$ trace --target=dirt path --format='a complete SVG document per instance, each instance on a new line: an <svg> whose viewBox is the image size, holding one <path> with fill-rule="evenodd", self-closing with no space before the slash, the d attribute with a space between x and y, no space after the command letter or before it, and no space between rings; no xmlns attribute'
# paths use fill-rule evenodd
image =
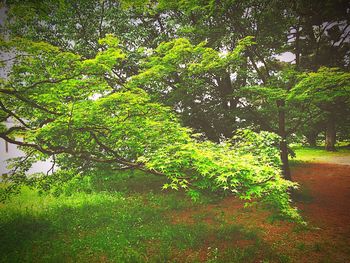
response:
<svg viewBox="0 0 350 263"><path fill-rule="evenodd" d="M292 262L343 262L350 262L350 165L344 165L325 163L309 163L292 168L292 178L300 184L302 197L296 202L296 206L300 209L301 213L310 226L310 230L304 231L295 231L290 225L282 223L279 227L264 225L263 227L268 234L264 239L272 244L281 243L284 245L277 248L289 254ZM327 160L334 162L334 158Z"/></svg>
<svg viewBox="0 0 350 263"><path fill-rule="evenodd" d="M294 180L299 182L304 189L309 192L311 201L299 205L304 209L304 213L313 221L318 223L336 228L342 233L348 232L350 238L350 165L345 165L313 163L314 164L308 164L294 169L292 173Z"/></svg>
<svg viewBox="0 0 350 263"><path fill-rule="evenodd" d="M350 251L349 247L350 241L350 165L344 165L325 163L311 163L292 169L292 178L299 183L304 193L310 197L308 201L297 202L297 205L308 222L312 226L316 229L307 234L302 234L302 239L311 241L315 244L321 244L322 250L318 253L314 253L314 262L350 262ZM304 262L312 262L307 260L307 256ZM326 257L326 261L322 260Z"/></svg>

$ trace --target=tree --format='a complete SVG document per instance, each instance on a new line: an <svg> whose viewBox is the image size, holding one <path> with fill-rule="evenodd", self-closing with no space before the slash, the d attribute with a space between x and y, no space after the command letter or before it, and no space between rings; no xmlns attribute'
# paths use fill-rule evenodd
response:
<svg viewBox="0 0 350 263"><path fill-rule="evenodd" d="M172 106L181 116L184 124L195 128L197 132L203 132L210 140L219 142L222 138L231 138L235 129L237 129L236 117L231 110L239 103L232 93L230 81L227 77L228 72L233 73L239 71L239 67L242 63L242 54L246 48L250 46L254 43L250 37L241 40L234 50L230 52L219 52L207 46L206 41L195 45L191 44L189 40L182 38L167 42L161 43L144 62L140 66L140 73L132 78L129 85L135 85L142 88L153 95L154 99ZM219 86L226 84L226 91Z"/></svg>
<svg viewBox="0 0 350 263"><path fill-rule="evenodd" d="M324 114L320 114L320 116L315 118L308 123L306 123L300 128L300 132L299 135L305 136L307 142L310 147L316 147L317 145L317 140L321 132L325 130L324 124L325 120ZM317 111L319 111L318 108Z"/></svg>
<svg viewBox="0 0 350 263"><path fill-rule="evenodd" d="M275 55L285 50L283 46L287 41L287 33L292 21L285 11L285 7L280 2L260 1L253 3L246 1L235 2L229 1L199 3L194 1L173 2L169 5L162 5L160 0L158 12L171 11L181 13L181 18L177 20L180 27L178 31L180 35L188 36L194 43L206 39L210 47L217 50L223 50L231 52L239 46L240 40L248 36L254 36L255 45L250 45L246 47L239 69L234 71L229 66L219 72L212 70L210 76L214 83L215 90L219 91L217 95L197 97L187 94L178 98L181 106L186 105L186 101L190 100L194 105L211 99L211 107L206 107L205 116L213 120L205 123L201 128L210 139L215 140L231 136L236 128L249 125L256 125L256 118L248 118L243 114L247 108L254 109L246 98L246 94L239 92L241 88L247 85L252 85L262 84L267 86L278 68L275 65L277 60ZM281 150L281 158L283 165L283 173L286 178L291 179L288 162L288 153L285 126L286 119L284 109L284 100L276 101L279 126L276 130L282 139L280 144ZM184 119L189 119L188 123L198 123L197 114L191 114ZM271 131L276 131L269 125L269 121L265 119L263 122L268 123L264 128ZM250 116L256 115L254 111ZM187 110L182 108L183 112ZM165 99L165 103L169 102Z"/></svg>
<svg viewBox="0 0 350 263"><path fill-rule="evenodd" d="M295 86L297 73L294 68L286 63L279 63L280 69L272 75L269 78L263 85L246 87L242 91L254 110L258 115L262 123L268 121L269 129L275 131L280 137L280 158L281 158L283 174L286 179L291 180L291 176L288 157L289 153L288 144L288 137L297 130L301 122L305 119L304 112L298 111L294 101L287 101L288 95L294 84Z"/></svg>
<svg viewBox="0 0 350 263"><path fill-rule="evenodd" d="M130 51L142 47L153 49L163 41L171 41L175 38L182 37L189 39L192 44L197 45L203 41L207 42L207 46L219 52L232 52L242 38L254 35L256 44L245 50L244 59L239 68L230 73L229 68L220 72L212 72L216 82L210 85L216 89L218 94L210 103L212 107L205 113L212 115L213 120L223 120L224 124L218 122L200 125L214 127L201 130L212 139L218 141L223 133L228 138L237 127L235 119L240 118L241 104L240 99L236 94L240 87L250 84L255 84L268 77L264 72L269 69L259 69L258 64L263 63L272 58L274 51L279 50L287 38L281 36L288 27L288 20L283 11L282 4L269 1L259 1L253 4L249 1L234 2L229 0L214 4L209 1L201 3L194 1L158 1L152 4L148 2L123 1L119 4L112 4L108 1L84 1L41 2L33 1L8 1L9 13L8 33L13 36L21 36L35 40L44 41L59 46L65 50L76 52L86 57L97 52L98 48L98 38L106 32L115 34L129 49L130 58L134 57L135 61L128 59L131 72L125 76L120 76L124 79L138 71L140 65L136 63L140 57L139 53ZM182 105L190 101L202 109L207 105L195 102L198 98L198 94L187 94L186 98L179 96L175 102L172 98L162 97L162 103L179 108L180 100ZM193 118L187 115L182 117L188 119L187 123L198 123L198 114L192 114ZM28 15L22 9L29 10L36 15ZM78 17L88 17L92 19L82 20ZM89 28L89 32L84 31L80 28ZM258 75L249 73L257 70ZM130 24L130 21L139 21L134 23ZM279 18L274 20L270 17Z"/></svg>
<svg viewBox="0 0 350 263"><path fill-rule="evenodd" d="M303 1L295 1L290 7L290 11L294 20L292 28L290 32L290 51L294 53L296 57L296 65L303 70L317 71L321 66L330 67L337 67L344 70L348 69L349 65L346 58L349 53L349 38L350 32L349 9L350 5L348 1L341 0L337 1L328 0L322 1L316 1L312 0L307 2Z"/></svg>
<svg viewBox="0 0 350 263"><path fill-rule="evenodd" d="M128 58L124 62L124 70L113 69L117 77L108 80L123 87L128 79L144 70L148 66L141 62L147 52L151 52L162 42L171 42L178 38L186 38L194 47L206 40L206 46L217 52L232 52L246 36L252 36L256 44L247 46L241 55L239 67L216 70L200 75L203 87L196 89L200 84L192 79L193 85L190 91L177 89L169 94L170 84L157 87L159 96L153 93L151 99L173 107L180 114L183 122L213 141L218 141L229 138L238 128L254 126L262 130L278 132L283 137L288 137L288 132L297 132L294 128L302 128L311 136L316 127L306 126L314 109L303 108L306 113L300 114L291 107L287 109L285 100L273 101L274 106L247 100L250 95L241 91L244 86L261 86L268 87L283 68L275 57L289 51L295 55L295 71L316 71L321 66L348 68L349 44L349 1L294 1L290 3L264 0L254 1L208 1L187 0L183 1L133 1L125 0L118 2L105 0L101 1L82 0L76 1L13 1L6 1L9 8L9 20L5 29L11 36L20 36L53 44L67 51L73 51L88 59L96 55L100 47L98 39L108 33L114 33L124 44ZM288 166L288 158L287 147L281 142L281 156L284 160L284 167ZM139 52L139 48L144 48L144 52ZM150 87L145 86L149 92ZM205 94L209 91L210 96Z"/></svg>
<svg viewBox="0 0 350 263"><path fill-rule="evenodd" d="M37 1L27 0L23 1L11 0L5 2L8 9L6 23L1 30L12 37L24 37L36 41L44 41L61 48L66 51L73 51L86 58L94 57L98 53L100 46L98 40L108 34L115 33L129 50L129 53L141 46L151 46L155 47L163 38L158 36L159 30L153 25L157 20L151 14L142 16L142 21L137 21L141 18L134 12L130 12L123 7L121 1L112 1L108 0L98 1L89 0L55 1L50 0L44 1Z"/></svg>
<svg viewBox="0 0 350 263"><path fill-rule="evenodd" d="M342 71L336 68L329 68L323 67L316 72L312 72L303 74L300 81L293 89L290 95L290 99L302 101L305 103L315 105L323 112L325 112L327 122L326 131L326 150L331 151L335 151L336 135L336 129L337 121L345 122L348 121L345 113L350 107L350 74Z"/></svg>
<svg viewBox="0 0 350 263"><path fill-rule="evenodd" d="M26 152L26 156L17 160L14 164L14 170L9 179L11 183L9 187L2 191L2 199L24 184L46 188L63 180L68 180L76 175L87 176L90 172L108 168L117 170L138 169L153 174L167 177L169 181L163 188L185 189L194 199L198 198L199 190L203 189L228 191L237 194L240 198L248 200L256 198L278 210L283 215L295 220L301 220L296 210L291 207L287 190L296 185L280 177L278 151L274 146L278 138L275 134L246 131L230 140L220 144L198 140L190 129L181 127L176 117L168 108L151 101L145 91L136 87L134 81L122 88L116 89L108 80L113 73L112 69L119 66L122 71L123 61L128 57L120 47L118 40L109 34L98 42L103 47L94 58L86 59L73 53L60 51L57 47L41 42L17 39L1 44L14 55L12 59L13 65L7 79L2 79L0 91L0 111L2 119L15 118L17 125L10 128L1 127L0 137L11 143L17 144ZM50 158L60 167L54 173L30 178L26 177L25 172L35 160ZM21 141L15 139L15 135L20 135L25 139Z"/></svg>
<svg viewBox="0 0 350 263"><path fill-rule="evenodd" d="M345 71L349 69L349 65L348 61L350 40L349 1L338 1L295 1L290 7L290 12L293 13L294 21L289 37L289 41L290 51L295 54L295 62L297 67L300 71L315 72L322 67L336 67ZM335 139L335 131L330 132L334 126L331 121L327 121L329 118L329 110L322 113L318 114L317 118L311 121L305 122L303 129L306 136L313 145L315 142L315 138L322 128L328 134L326 144L333 144ZM331 145L328 149L335 149ZM341 117L344 118L346 114Z"/></svg>

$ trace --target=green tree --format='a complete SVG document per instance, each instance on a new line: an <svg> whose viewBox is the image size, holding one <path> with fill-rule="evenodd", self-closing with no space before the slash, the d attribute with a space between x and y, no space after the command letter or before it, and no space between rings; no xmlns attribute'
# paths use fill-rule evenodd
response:
<svg viewBox="0 0 350 263"><path fill-rule="evenodd" d="M103 47L94 58L87 59L69 52L63 52L58 48L46 43L17 39L2 43L2 47L13 54L13 65L7 78L1 80L0 95L0 110L2 121L10 117L16 121L16 125L10 128L1 127L0 137L19 146L26 152L26 156L15 161L13 172L8 179L12 182L7 189L2 189L2 199L24 184L46 189L53 185L76 176L86 176L90 173L108 169L137 169L153 174L167 177L169 181L163 188L185 189L195 200L202 189L228 191L246 200L257 199L273 207L282 215L294 220L301 220L296 210L290 206L290 200L287 190L295 184L282 178L279 167L278 149L274 146L279 138L275 134L264 132L258 134L251 131L243 131L231 140L220 144L196 139L190 129L182 127L170 109L150 100L149 96L132 81L123 88L116 90L108 81L108 76L114 74L112 69L118 67L123 71L123 62L128 57L120 47L118 40L109 34L98 42ZM35 160L51 158L60 167L52 174L43 174L28 178L25 173ZM24 141L15 139L20 134Z"/></svg>
<svg viewBox="0 0 350 263"><path fill-rule="evenodd" d="M335 151L336 135L336 125L341 122L346 125L348 125L348 120L345 113L350 107L350 75L348 72L344 72L336 68L330 68L322 67L316 72L306 73L301 76L301 81L294 87L289 96L290 99L295 100L303 101L303 103L314 105L318 107L321 112L325 115L327 121L326 134L326 150L331 151Z"/></svg>
<svg viewBox="0 0 350 263"><path fill-rule="evenodd" d="M281 46L287 41L287 37L282 35L289 27L289 17L285 15L282 3L267 1L233 1L229 0L216 3L209 1L160 1L154 2L122 1L120 5L109 1L86 1L39 2L35 1L8 1L9 13L8 33L13 36L21 36L35 40L44 41L60 47L66 50L76 52L86 57L96 53L98 49L98 38L107 32L116 34L125 46L130 47L127 53L130 57L127 61L129 70L118 74L123 81L138 71L139 52L129 52L143 46L147 49L154 49L163 41L171 41L175 38L182 37L189 39L194 46L206 40L206 46L211 48L218 52L232 52L242 39L248 36L253 36L256 43L245 50L240 67L235 69L231 72L229 68L214 72L210 72L213 83L207 83L211 88L216 90L215 96L205 96L204 92L190 93L185 96L177 96L176 100L171 96L161 96L161 102L179 109L180 104L186 105L190 103L199 109L191 114L185 114L181 115L187 124L191 123L195 129L200 129L211 139L217 141L223 136L227 138L231 136L234 130L241 126L236 120L243 119L241 115L243 102L237 94L240 88L248 84L255 84L267 79L266 71L270 68L259 67L259 63L268 64L270 60L274 60L273 55L282 51ZM203 116L199 113L210 104ZM253 123L246 119L245 126ZM80 28L89 28L89 32ZM31 14L23 11L29 9ZM179 110L186 112L185 108ZM169 88L164 86L164 91Z"/></svg>
<svg viewBox="0 0 350 263"><path fill-rule="evenodd" d="M315 72L321 67L336 67L345 71L349 70L348 55L349 57L350 33L349 9L350 5L348 1L324 1L296 1L289 7L294 21L289 34L289 51L295 54L295 60L297 68L301 71L310 71ZM324 112L320 112L311 122L307 121L302 127L303 133L313 145L317 135L323 130L330 136L326 136L328 142L333 141L335 132L327 132L333 125L329 119L329 110L325 110ZM346 120L346 110L341 118ZM342 129L340 125L336 129ZM340 109L334 109L336 112ZM344 122L337 122L340 124Z"/></svg>
<svg viewBox="0 0 350 263"><path fill-rule="evenodd" d="M108 33L113 33L124 43L127 58L124 62L123 70L114 67L114 77L108 79L117 88L124 86L129 78L152 65L139 62L144 58L162 42L172 43L179 38L187 38L192 45L196 46L205 41L207 46L217 52L233 52L243 38L253 36L255 44L247 46L241 54L239 66L233 68L228 63L226 69L222 63L220 70L209 67L207 72L202 72L195 81L188 77L175 78L176 72L187 71L180 68L172 70L171 83L152 87L143 85L148 91L153 90L151 99L170 106L181 114L181 120L214 141L219 141L232 135L236 129L253 125L257 129L278 132L281 137L288 137L289 133L303 131L311 136L317 128L310 123L316 109L303 106L302 113L283 97L277 101L266 103L253 93L242 92L242 86L256 86L272 87L277 74L281 76L285 66L281 66L276 57L288 51L295 55L295 71L316 71L321 66L348 68L349 44L349 1L296 1L290 2L261 0L257 1L235 1L231 0L219 1L204 0L166 1L93 1L89 0L63 1L7 1L10 18L5 29L11 36L20 36L53 44L67 51L73 51L88 59L97 54L100 47L98 39ZM288 157L287 148L282 142L281 147L284 166L288 167ZM323 113L318 121L323 122ZM142 46L145 52L139 52ZM179 86L175 89L169 86ZM282 87L277 87L277 93ZM286 108L286 103L292 106Z"/></svg>
<svg viewBox="0 0 350 263"><path fill-rule="evenodd" d="M291 40L289 43L290 51L294 53L296 57L296 63L299 68L303 70L317 71L321 66L330 67L337 67L345 70L349 68L349 64L346 58L349 54L349 38L350 32L349 9L350 5L348 1L341 0L337 1L328 0L322 1L310 0L312 1L295 1L289 8L293 18L293 23L289 37Z"/></svg>
<svg viewBox="0 0 350 263"><path fill-rule="evenodd" d="M232 93L230 80L227 76L228 72L234 73L239 71L239 67L242 63L242 55L246 49L254 43L250 37L241 40L234 50L230 52L220 52L208 47L206 41L195 45L191 44L189 40L182 38L167 42L162 42L140 66L140 73L132 78L129 85L135 85L142 88L152 94L154 99L167 104L172 107L180 114L185 125L193 127L196 131L204 133L208 138L214 141L218 141L223 138L231 138L237 126L236 116L232 113L232 108L236 107L238 102ZM219 87L226 82L226 91Z"/></svg>

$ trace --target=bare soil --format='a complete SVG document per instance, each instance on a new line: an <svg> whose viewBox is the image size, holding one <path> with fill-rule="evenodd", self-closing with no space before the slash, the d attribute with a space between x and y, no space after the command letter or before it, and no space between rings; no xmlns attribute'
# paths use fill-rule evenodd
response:
<svg viewBox="0 0 350 263"><path fill-rule="evenodd" d="M303 210L303 214L312 222L313 222L321 227L332 227L333 231L337 230L341 233L350 233L350 166L330 164L316 164L310 164L300 167L294 169L292 175L295 181L299 182L301 186L310 190L310 194L312 198L312 202L297 204Z"/></svg>
<svg viewBox="0 0 350 263"><path fill-rule="evenodd" d="M232 197L228 197L216 204L202 206L196 209L190 209L170 215L174 223L196 224L199 219L209 224L229 223L242 225L245 229L253 229L258 232L259 236L269 249L288 257L287 262L350 262L350 165L344 165L324 163L312 163L298 166L292 169L292 179L300 184L299 196L295 204L300 210L302 215L308 223L308 227L301 228L292 223L281 221L272 223L267 220L269 213L259 208L243 208L243 202ZM202 248L199 254L202 261L207 260L208 247L216 246L220 251L232 247L242 247L250 245L250 241L236 239L231 241L209 240L207 246ZM267 252L262 252L262 256L254 262L261 262ZM278 258L275 262L282 262Z"/></svg>

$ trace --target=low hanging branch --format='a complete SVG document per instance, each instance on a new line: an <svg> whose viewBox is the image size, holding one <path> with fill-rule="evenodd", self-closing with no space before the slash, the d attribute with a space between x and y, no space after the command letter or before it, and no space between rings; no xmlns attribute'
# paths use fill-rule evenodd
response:
<svg viewBox="0 0 350 263"><path fill-rule="evenodd" d="M229 191L246 200L254 198L268 203L283 215L296 220L301 220L296 210L291 207L287 189L296 185L283 179L279 167L279 151L275 146L280 138L274 134L265 132L258 134L248 130L240 132L233 141L219 144L208 141L198 141L189 129L182 126L170 109L160 104L152 102L147 93L137 87L144 85L151 85L161 74L160 79L166 79L166 64L162 64L163 72L158 72L159 68L152 68L133 77L126 83L125 87L117 90L109 85L104 76L116 67L122 72L121 62L127 57L118 46L118 39L108 36L99 43L106 46L95 58L83 60L78 56L49 47L40 51L40 58L23 59L18 62L20 66L13 68L11 76L3 85L14 87L10 90L0 86L0 112L12 117L21 125L10 128L3 128L0 133L0 137L23 148L27 153L34 150L33 157L39 159L53 157L53 165L47 174L42 178L49 178L53 184L56 175L63 176L66 169L53 169L54 166L64 167L72 173L88 175L91 170L106 169L137 169L147 173L167 177L169 182L163 188L185 189L193 198L197 198L200 190ZM167 51L178 57L184 56L181 49L192 50L197 62L193 71L204 72L234 64L248 39L239 46L239 50L222 57L215 51L202 45L194 46L184 39L169 43L178 47ZM38 81L32 80L34 86L29 90L23 87L26 76L22 74L24 68L32 78L38 77ZM27 43L25 52L38 54L38 45ZM33 180L21 175L15 184L34 184ZM64 75L70 67L72 72L85 72L69 79ZM22 142L13 138L18 134L25 136ZM18 49L24 48L16 43L11 43ZM49 81L43 81L43 77L48 75Z"/></svg>

